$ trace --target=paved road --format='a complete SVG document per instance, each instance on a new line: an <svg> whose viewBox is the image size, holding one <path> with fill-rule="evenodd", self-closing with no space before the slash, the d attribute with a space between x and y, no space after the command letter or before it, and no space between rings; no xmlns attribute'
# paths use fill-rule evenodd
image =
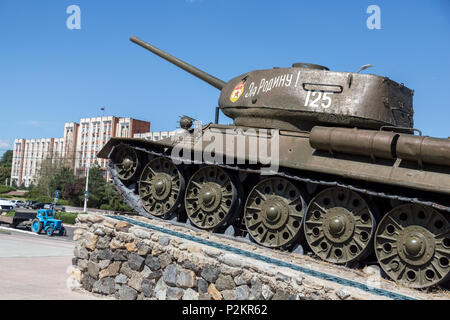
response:
<svg viewBox="0 0 450 320"><path fill-rule="evenodd" d="M70 291L66 283L69 276L67 271L71 264L75 242L69 239L59 239L56 237L50 238L45 235L37 235L29 233L0 229L0 299L25 300L31 299L44 300L74 300L99 299L94 296Z"/></svg>

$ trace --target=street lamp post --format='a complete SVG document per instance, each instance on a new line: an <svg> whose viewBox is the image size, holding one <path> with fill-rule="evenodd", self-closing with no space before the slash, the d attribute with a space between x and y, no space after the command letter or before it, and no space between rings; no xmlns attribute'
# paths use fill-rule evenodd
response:
<svg viewBox="0 0 450 320"><path fill-rule="evenodd" d="M87 213L87 209L88 195L88 188L89 174L90 164L89 162L87 167L86 182L85 191L84 208L83 212Z"/></svg>

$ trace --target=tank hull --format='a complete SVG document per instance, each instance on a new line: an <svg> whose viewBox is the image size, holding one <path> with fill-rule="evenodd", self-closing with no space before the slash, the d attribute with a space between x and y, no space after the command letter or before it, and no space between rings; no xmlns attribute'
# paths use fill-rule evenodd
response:
<svg viewBox="0 0 450 320"><path fill-rule="evenodd" d="M199 229L248 237L263 246L292 250L306 242L319 258L338 264L361 262L375 252L381 266L389 276L399 283L416 288L423 288L445 282L449 275L447 255L441 256L441 252L449 252L450 214L450 170L445 161L447 141L404 135L401 140L395 132L335 128L335 136L327 140L329 128L318 127L309 132L288 131L275 129L259 129L239 126L210 124L158 142L139 139L112 138L97 156L110 160L109 169L115 185L131 207L143 216L186 222ZM414 151L417 143L444 153L434 158L428 158ZM397 264L408 272L398 275L392 266ZM405 141L406 145L392 149L393 142L398 143ZM387 254L393 250L397 254Z"/></svg>
<svg viewBox="0 0 450 320"><path fill-rule="evenodd" d="M141 147L146 147L166 153L176 147L189 150L203 154L206 148L211 145L211 137L220 136L223 143L220 147L216 147L216 159L225 158L231 154L235 163L255 158L248 146L265 139L267 148L271 150L274 139L278 140L279 167L295 170L305 173L320 174L355 180L375 183L444 195L450 195L450 167L432 164L424 164L420 166L418 162L410 159L393 158L389 159L377 158L373 159L371 155L354 155L342 152L337 152L333 154L323 150L317 150L311 146L310 138L311 134L307 132L297 132L273 129L269 130L260 130L248 127L209 124L202 128L202 135L208 137L202 141L195 142L191 135L187 141L176 141L169 139L157 141L158 142L138 139L118 138L112 138L99 153L98 157L106 159L113 147L122 144ZM245 152L237 152L237 140L239 136L246 147ZM270 160L270 155L265 161ZM263 134L257 134L259 130Z"/></svg>

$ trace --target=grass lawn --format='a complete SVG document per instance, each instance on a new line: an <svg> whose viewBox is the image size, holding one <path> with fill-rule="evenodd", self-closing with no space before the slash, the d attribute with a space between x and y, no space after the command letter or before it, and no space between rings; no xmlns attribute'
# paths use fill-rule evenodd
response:
<svg viewBox="0 0 450 320"><path fill-rule="evenodd" d="M78 214L85 214L83 213L64 212L59 212L55 214L55 217L62 220L63 224L75 224L75 220ZM61 213L61 217L60 215Z"/></svg>

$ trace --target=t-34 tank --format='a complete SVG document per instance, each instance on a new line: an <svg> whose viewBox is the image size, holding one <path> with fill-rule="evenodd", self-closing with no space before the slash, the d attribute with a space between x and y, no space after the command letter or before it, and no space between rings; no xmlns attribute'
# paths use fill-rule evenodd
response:
<svg viewBox="0 0 450 320"><path fill-rule="evenodd" d="M144 216L185 221L198 228L215 232L234 230L235 235L248 236L253 241L268 248L291 250L301 243L321 259L339 264L377 260L391 280L411 287L422 288L445 282L450 272L450 200L450 139L422 137L419 130L413 129L412 90L385 77L369 74L331 71L323 66L297 62L291 67L251 71L225 82L200 70L137 38L131 37L132 41L156 54L220 90L219 106L223 113L234 120L234 125L209 124L192 128L193 118L183 117L180 123L183 132L174 137L158 141L112 138L98 154L100 158L110 159L109 169L116 185L129 204Z"/></svg>

